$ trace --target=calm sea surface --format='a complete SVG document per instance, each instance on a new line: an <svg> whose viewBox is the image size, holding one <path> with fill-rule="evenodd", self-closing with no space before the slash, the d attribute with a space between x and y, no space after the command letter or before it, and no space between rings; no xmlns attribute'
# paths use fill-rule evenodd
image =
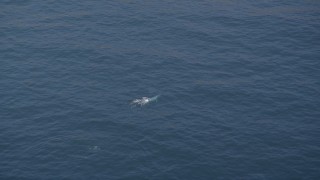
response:
<svg viewBox="0 0 320 180"><path fill-rule="evenodd" d="M181 180L248 179L320 179L320 2L316 0L270 1L234 0L112 0L108 1L96 0L0 0L0 179L94 179ZM161 95L158 100L143 107L130 107L132 99Z"/></svg>

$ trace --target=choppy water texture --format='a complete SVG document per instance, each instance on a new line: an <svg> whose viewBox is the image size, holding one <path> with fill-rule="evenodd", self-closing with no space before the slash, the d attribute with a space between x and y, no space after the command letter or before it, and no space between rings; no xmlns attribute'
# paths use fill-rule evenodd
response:
<svg viewBox="0 0 320 180"><path fill-rule="evenodd" d="M319 100L320 2L315 0L298 1L208 0L193 1L119 0L115 1L55 0L38 1L34 0L1 0L0 8L0 179L160 179L199 180L222 179L320 179L320 159ZM159 101L140 108L131 108L130 103L133 99L145 96L150 97L161 93Z"/></svg>

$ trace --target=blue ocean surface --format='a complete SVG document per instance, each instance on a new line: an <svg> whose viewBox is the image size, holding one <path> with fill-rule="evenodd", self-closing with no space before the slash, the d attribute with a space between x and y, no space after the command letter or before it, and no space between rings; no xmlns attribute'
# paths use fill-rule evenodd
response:
<svg viewBox="0 0 320 180"><path fill-rule="evenodd" d="M66 0L0 0L0 179L39 179L176 180L253 179L320 179L320 0L296 0L288 1L268 0L264 1L244 0L163 0ZM159 99L140 107L129 105L135 99L160 95Z"/></svg>

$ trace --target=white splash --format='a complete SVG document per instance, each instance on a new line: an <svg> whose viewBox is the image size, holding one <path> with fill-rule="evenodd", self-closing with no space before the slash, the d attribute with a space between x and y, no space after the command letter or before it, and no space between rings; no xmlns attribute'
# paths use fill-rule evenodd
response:
<svg viewBox="0 0 320 180"><path fill-rule="evenodd" d="M157 101L157 100L160 95L158 95L150 98L146 97L142 97L141 99L137 99L133 100L130 104L133 106L137 106L138 105L143 106L151 102L156 101Z"/></svg>

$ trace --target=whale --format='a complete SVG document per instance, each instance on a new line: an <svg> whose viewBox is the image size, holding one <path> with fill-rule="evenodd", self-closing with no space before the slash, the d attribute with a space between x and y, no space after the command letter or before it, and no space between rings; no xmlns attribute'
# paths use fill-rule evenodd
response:
<svg viewBox="0 0 320 180"><path fill-rule="evenodd" d="M157 95L155 96L150 98L146 97L142 97L141 99L137 99L133 100L130 104L134 106L138 105L143 106L151 102L157 101L160 96L161 95Z"/></svg>
<svg viewBox="0 0 320 180"><path fill-rule="evenodd" d="M161 95L157 95L148 99L150 102L155 101L157 101L160 96Z"/></svg>

